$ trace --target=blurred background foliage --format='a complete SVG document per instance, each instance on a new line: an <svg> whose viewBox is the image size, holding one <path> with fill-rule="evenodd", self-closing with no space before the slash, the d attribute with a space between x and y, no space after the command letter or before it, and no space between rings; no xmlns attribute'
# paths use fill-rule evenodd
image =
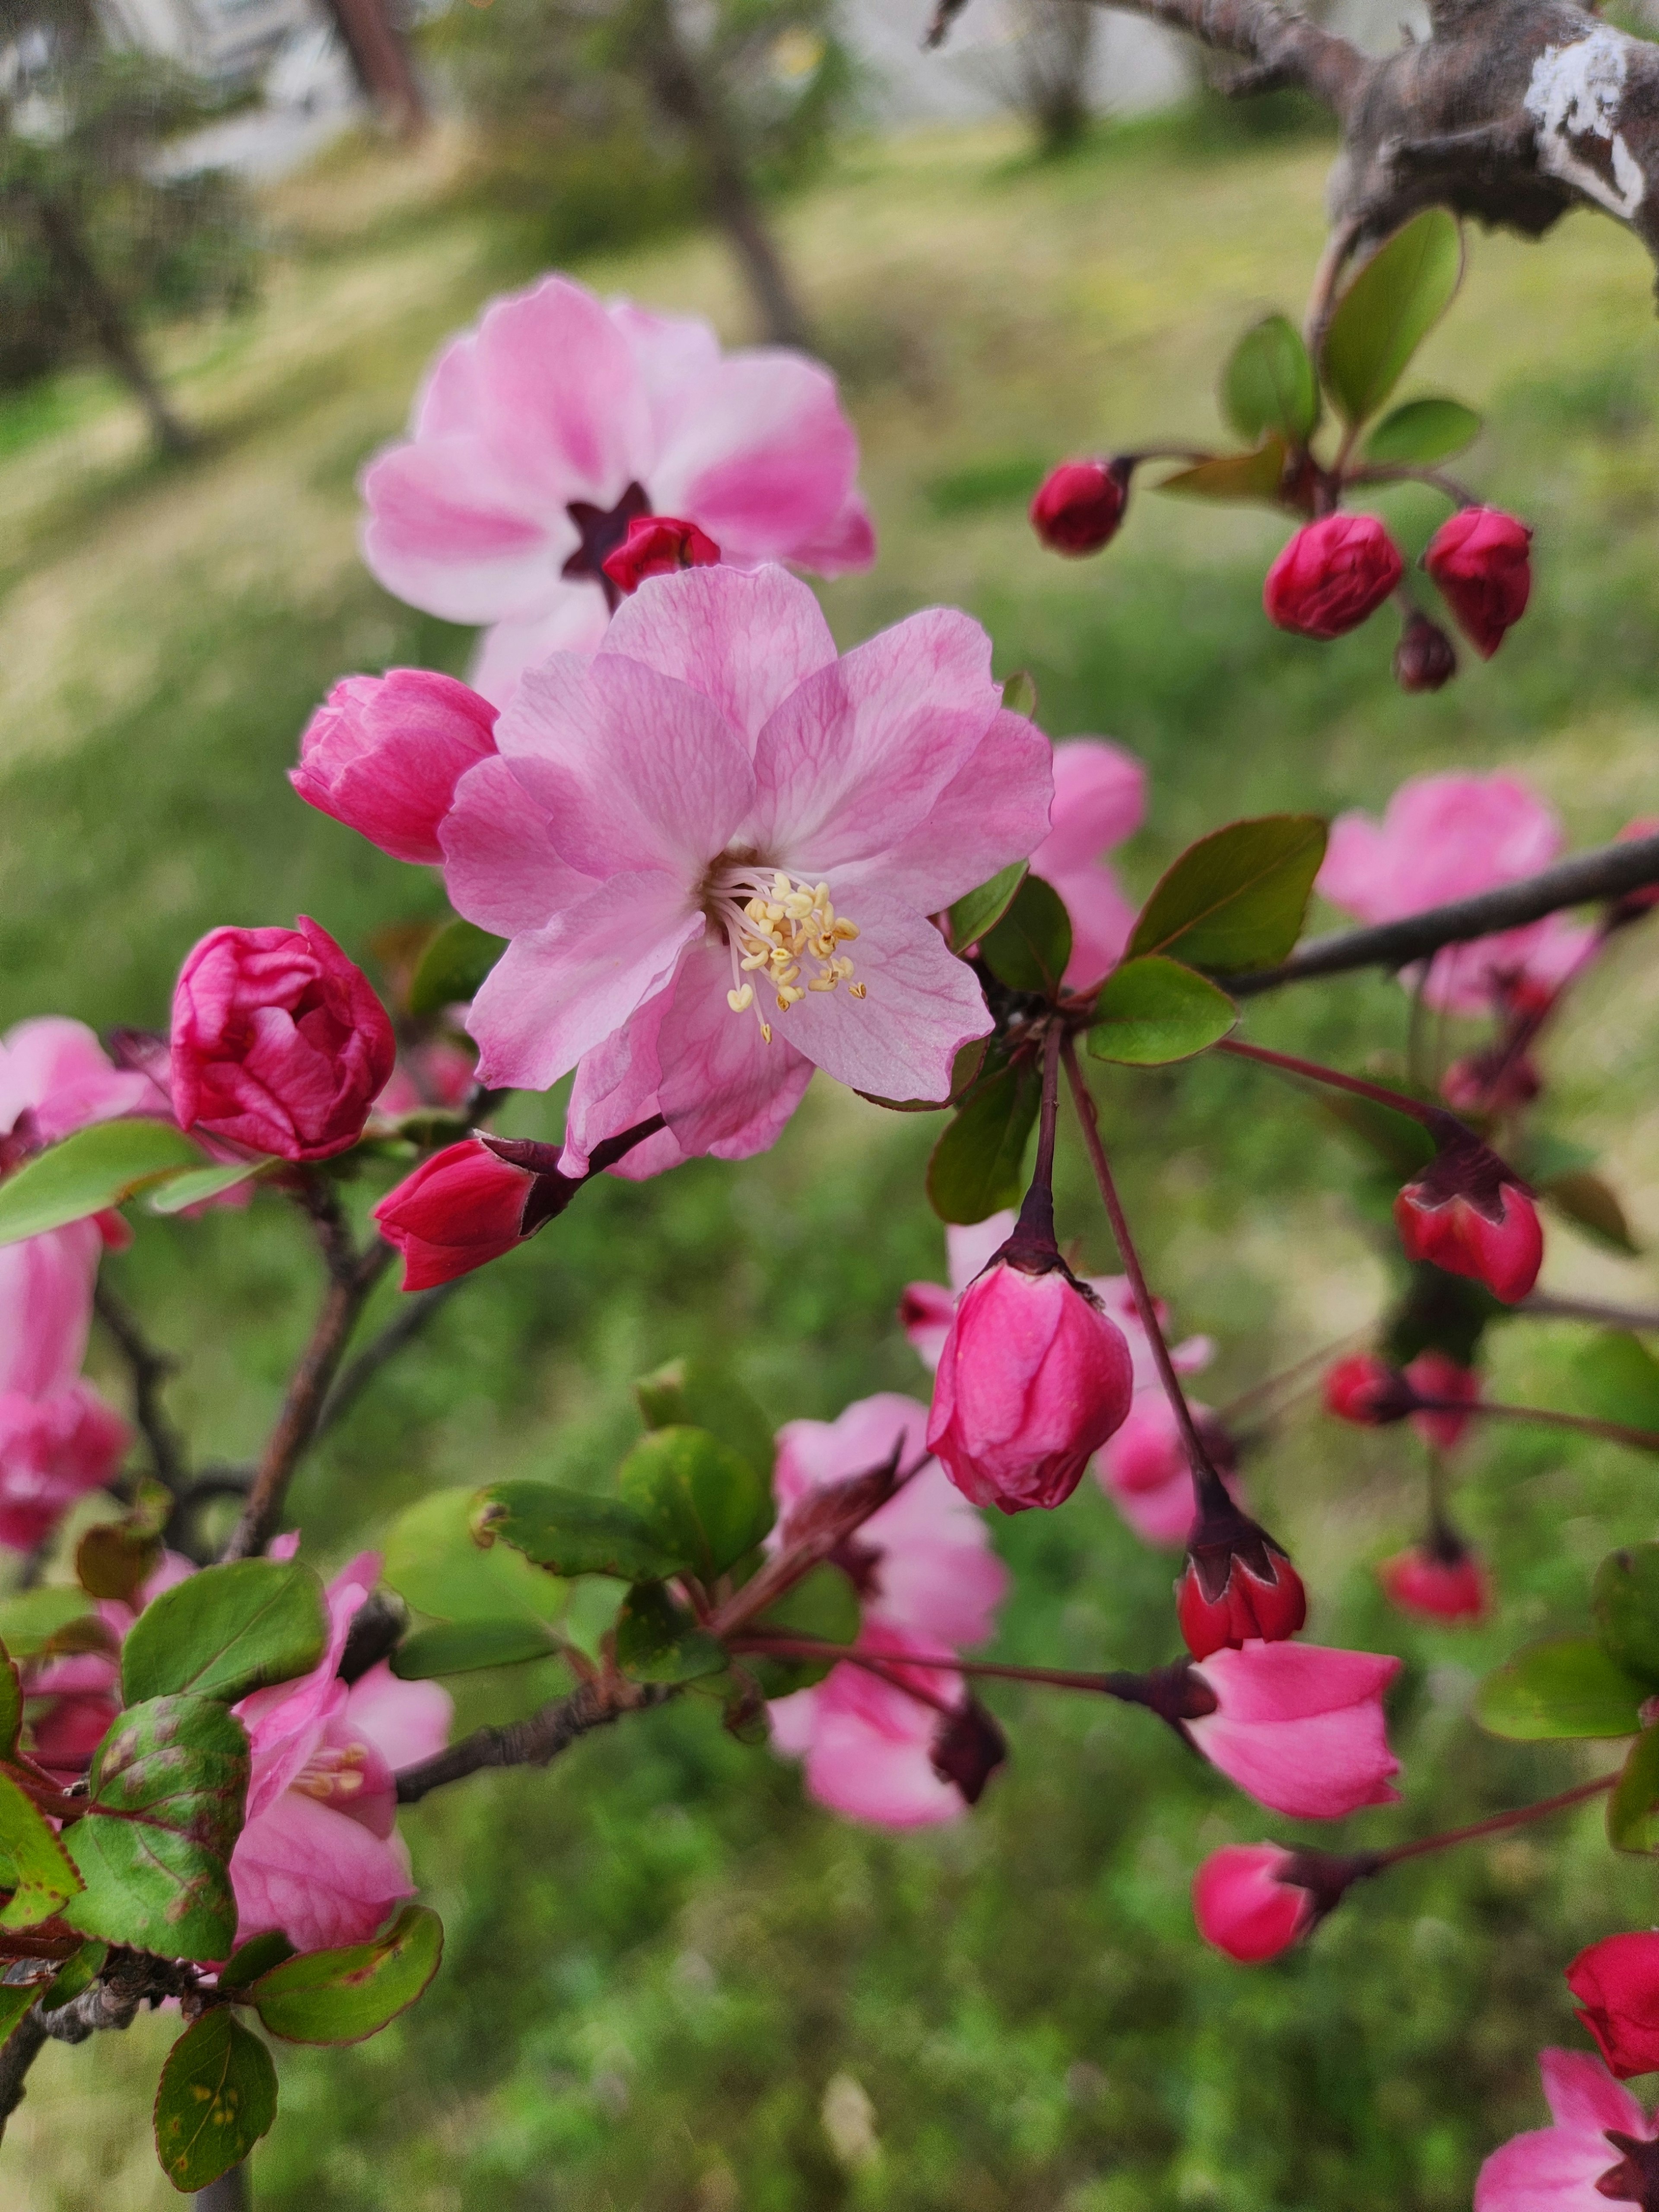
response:
<svg viewBox="0 0 1659 2212"><path fill-rule="evenodd" d="M1186 1884L1213 1844L1285 1833L1139 1713L998 1689L1013 1759L970 1820L908 1839L864 1832L812 1809L787 1765L730 1741L695 1699L584 1742L550 1771L478 1778L405 1816L418 1875L448 1928L447 1963L428 1997L383 2038L343 2053L283 2050L282 2114L253 2163L255 2203L308 2211L1137 2212L1395 2212L1464 2206L1480 2156L1540 2114L1532 2054L1575 2033L1559 1969L1583 1942L1653 1917L1651 1869L1607 1855L1593 1809L1488 1849L1427 1860L1354 1897L1305 1953L1251 1972L1206 1954L1192 1931ZM1000 673L1030 670L1050 733L1111 733L1149 763L1151 819L1121 860L1134 891L1201 830L1251 811L1380 804L1407 773L1449 764L1523 770L1588 843L1653 804L1658 369L1642 251L1611 224L1576 217L1540 247L1476 239L1465 295L1413 373L1486 405L1492 428L1469 472L1538 527L1535 605L1498 658L1431 699L1394 690L1387 618L1327 648L1275 634L1259 608L1274 519L1141 498L1107 556L1072 567L1035 547L1023 505L1055 455L1215 428L1214 368L1245 321L1300 298L1319 249L1324 143L1203 101L1157 119L1087 130L1054 161L1014 126L896 137L747 141L791 187L764 215L862 434L881 560L823 595L844 645L933 600L966 605L994 634ZM157 329L152 355L199 443L164 460L100 370L77 367L0 400L0 1025L41 1012L161 1024L180 955L210 925L317 916L370 966L380 931L441 910L441 889L292 799L283 780L306 714L340 672L415 662L464 671L470 640L386 599L356 559L356 470L399 426L433 345L559 246L586 282L755 336L755 306L637 92L591 58L592 111L661 184L665 227L641 225L627 168L561 184L568 140L534 122L581 19L552 0L496 0L489 21L550 31L487 136L446 124L407 151L353 140L262 198L275 252L259 302L234 321ZM934 1129L818 1085L773 1154L592 1192L534 1244L471 1283L334 1435L293 1494L309 1555L334 1565L428 1490L526 1473L603 1484L634 1433L630 1379L681 1352L726 1358L778 1421L926 1382L892 1318L904 1282L943 1273L920 1175ZM1251 1497L1308 1573L1317 1638L1405 1656L1392 1715L1407 1802L1340 1832L1355 1844L1474 1818L1596 1771L1596 1751L1497 1744L1466 1717L1474 1681L1523 1638L1584 1624L1589 1571L1607 1545L1654 1533L1649 1467L1613 1447L1512 1431L1468 1448L1457 1508L1496 1569L1499 1614L1474 1634L1413 1626L1383 1607L1370 1568L1416 1532L1422 1469L1408 1437L1347 1431L1303 1408L1250 1461ZM1376 1313L1391 1278L1353 1200L1356 1162L1328 1123L1254 1069L1209 1064L1102 1079L1104 1115L1156 1284L1220 1349L1202 1390L1214 1405ZM143 1223L112 1276L183 1360L173 1398L204 1459L251 1451L307 1324L313 1272L298 1226L264 1198L246 1215ZM7 2202L24 2212L172 2204L147 2128L166 2021L44 2057L0 2156ZM1170 1656L1171 1562L1139 1547L1090 1483L1065 1510L996 1526L1016 1579L998 1650L1028 1661L1096 1668ZM1629 933L1552 1040L1547 1127L1597 1148L1640 1233L1659 1233L1653 961ZM1404 997L1376 978L1261 1001L1249 1022L1259 1040L1385 1068L1404 1039ZM1496 1389L1571 1406L1584 1328L1516 1321L1492 1339ZM1555 1234L1549 1285L1652 1302L1653 1270ZM554 1667L466 1680L461 1723L521 1712L558 1686ZM817 10L720 5L708 35L819 34ZM1113 1254L1067 1143L1060 1218L1097 1269ZM547 143L547 198L480 182ZM1389 520L1415 552L1437 517L1401 491ZM558 1099L514 1101L505 1127L553 1133ZM440 28L469 70L467 9Z"/></svg>

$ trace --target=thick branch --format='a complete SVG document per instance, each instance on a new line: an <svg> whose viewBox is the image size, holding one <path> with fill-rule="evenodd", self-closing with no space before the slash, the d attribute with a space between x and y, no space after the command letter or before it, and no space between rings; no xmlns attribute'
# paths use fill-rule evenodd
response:
<svg viewBox="0 0 1659 2212"><path fill-rule="evenodd" d="M673 1686L636 1684L619 1676L580 1682L574 1690L526 1719L501 1726L484 1726L432 1758L400 1771L396 1778L398 1803L416 1803L432 1790L481 1770L529 1765L544 1765L583 1735L616 1722L623 1713L657 1707L676 1693Z"/></svg>
<svg viewBox="0 0 1659 2212"><path fill-rule="evenodd" d="M1595 901L1610 901L1659 883L1659 834L1595 848L1508 886L1380 926L1310 939L1279 968L1231 978L1226 986L1234 997L1250 997L1287 984L1375 966L1397 969L1430 957L1446 945L1470 941L1534 921L1557 911Z"/></svg>
<svg viewBox="0 0 1659 2212"><path fill-rule="evenodd" d="M24 2097L27 2075L48 2039L37 2008L32 2008L13 2030L0 2051L0 2136L3 2136L5 2124Z"/></svg>
<svg viewBox="0 0 1659 2212"><path fill-rule="evenodd" d="M94 1311L119 1350L131 1372L135 1419L149 1446L155 1474L175 1496L187 1479L184 1447L161 1403L161 1387L175 1370L175 1361L149 1345L135 1316L108 1284L100 1279L94 1290Z"/></svg>

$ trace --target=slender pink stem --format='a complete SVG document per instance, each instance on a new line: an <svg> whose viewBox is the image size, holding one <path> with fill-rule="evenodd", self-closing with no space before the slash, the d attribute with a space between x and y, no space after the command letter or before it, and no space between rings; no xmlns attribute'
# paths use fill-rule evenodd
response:
<svg viewBox="0 0 1659 2212"><path fill-rule="evenodd" d="M1390 1108L1419 1121L1437 1134L1456 1119L1443 1109L1427 1104L1394 1090L1301 1058L1251 1044L1236 1038L1223 1038L1212 1049L1251 1060L1316 1083L1339 1089Z"/></svg>
<svg viewBox="0 0 1659 2212"><path fill-rule="evenodd" d="M1606 1419L1545 1408L1528 1407L1481 1400L1462 1401L1419 1396L1414 1410L1473 1415L1487 1415L1504 1419L1540 1423L1628 1444L1636 1449L1659 1453L1659 1432Z"/></svg>
<svg viewBox="0 0 1659 2212"><path fill-rule="evenodd" d="M1120 1673L1097 1674L1025 1667L1000 1662L909 1655L897 1660L814 1638L782 1637L755 1632L732 1637L727 1646L734 1654L817 1660L854 1664L877 1674L893 1667L931 1668L958 1674L965 1677L995 1679L1115 1695L1121 1694L1121 1685L1131 1678Z"/></svg>
<svg viewBox="0 0 1659 2212"><path fill-rule="evenodd" d="M1423 1855L1504 1832L1550 1815L1610 1790L1621 1778L1616 1771L1568 1790L1545 1800L1491 1816L1486 1820L1382 1850L1377 1856L1376 1870Z"/></svg>

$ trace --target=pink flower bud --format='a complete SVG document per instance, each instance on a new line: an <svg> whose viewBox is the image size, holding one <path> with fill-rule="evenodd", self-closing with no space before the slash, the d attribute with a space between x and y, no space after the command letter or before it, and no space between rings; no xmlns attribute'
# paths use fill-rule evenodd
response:
<svg viewBox="0 0 1659 2212"><path fill-rule="evenodd" d="M1403 1613L1438 1620L1481 1621L1491 1610L1486 1577L1476 1556L1448 1528L1430 1540L1383 1562L1376 1568L1378 1581L1389 1601Z"/></svg>
<svg viewBox="0 0 1659 2212"><path fill-rule="evenodd" d="M1369 617L1393 592L1403 574L1403 560L1382 522L1371 514L1338 513L1307 525L1291 539L1271 566L1264 584L1264 608L1279 628L1316 640L1329 641L1352 630Z"/></svg>
<svg viewBox="0 0 1659 2212"><path fill-rule="evenodd" d="M404 1255L403 1290L422 1291L459 1277L514 1249L525 1236L524 1218L538 1178L533 1173L502 1159L482 1140L470 1138L448 1146L421 1164L371 1210L383 1237Z"/></svg>
<svg viewBox="0 0 1659 2212"><path fill-rule="evenodd" d="M494 754L496 709L469 687L445 675L416 669L393 669L382 678L351 677L337 684L301 735L300 764L289 773L291 785L308 805L356 830L394 858L414 863L441 864L444 857L437 832L462 775L478 761Z"/></svg>
<svg viewBox="0 0 1659 2212"><path fill-rule="evenodd" d="M1494 508L1471 505L1449 516L1436 533L1424 555L1424 565L1445 598L1462 630L1481 657L1489 659L1527 607L1530 589L1529 548L1532 531L1514 517Z"/></svg>
<svg viewBox="0 0 1659 2212"><path fill-rule="evenodd" d="M1202 1755L1259 1802L1294 1819L1337 1819L1366 1806L1396 1801L1391 1782L1400 1765L1388 1747L1382 1695L1401 1667L1397 1657L1277 1641L1218 1650L1189 1668L1190 1678L1215 1698L1215 1711L1183 1718L1184 1729Z"/></svg>
<svg viewBox="0 0 1659 2212"><path fill-rule="evenodd" d="M959 1301L939 1361L926 1441L957 1486L974 1504L1012 1513L1034 1506L1055 1507L1072 1494L1092 1455L1125 1419L1133 1391L1132 1360L1123 1334L1062 1265L1035 1273L997 1259L969 1285Z"/></svg>
<svg viewBox="0 0 1659 2212"><path fill-rule="evenodd" d="M1316 1923L1316 1909L1314 1895L1289 1877L1297 1855L1273 1844L1225 1846L1212 1853L1196 1871L1192 1886L1194 1916L1200 1933L1211 1945L1240 1963L1258 1963L1275 1956L1304 1937Z"/></svg>
<svg viewBox="0 0 1659 2212"><path fill-rule="evenodd" d="M1502 1182L1494 1193L1476 1197L1461 1193L1443 1196L1426 1178L1403 1188L1395 1202L1395 1218L1407 1259L1431 1262L1449 1273L1480 1281L1505 1304L1518 1304L1535 1285L1543 1255L1543 1234L1531 1197L1515 1182Z"/></svg>
<svg viewBox="0 0 1659 2212"><path fill-rule="evenodd" d="M1408 694L1438 691L1456 672L1456 653L1446 632L1419 611L1413 611L1407 622L1395 654L1393 665L1396 683Z"/></svg>
<svg viewBox="0 0 1659 2212"><path fill-rule="evenodd" d="M1620 1934L1587 1948L1572 1960L1565 1976L1579 2010L1580 2021L1599 2045L1610 2071L1620 2080L1659 2069L1659 1932Z"/></svg>
<svg viewBox="0 0 1659 2212"><path fill-rule="evenodd" d="M319 925L301 916L295 929L222 927L209 933L187 957L174 994L171 1041L172 1095L179 1124L262 1153L296 1161L324 1159L355 1144L396 1060L391 1022L366 978Z"/></svg>
<svg viewBox="0 0 1659 2212"><path fill-rule="evenodd" d="M1214 1477L1200 1484L1202 1504L1188 1539L1187 1564L1176 1586L1177 1618L1188 1650L1199 1660L1226 1646L1238 1647L1253 1639L1273 1643L1294 1636L1306 1622L1306 1590L1286 1553L1262 1528L1237 1508Z"/></svg>
<svg viewBox="0 0 1659 2212"><path fill-rule="evenodd" d="M721 557L720 546L694 523L665 516L646 515L629 521L626 540L603 560L602 569L624 596L631 596L646 579L690 568L717 564Z"/></svg>
<svg viewBox="0 0 1659 2212"><path fill-rule="evenodd" d="M1355 1353L1337 1360L1327 1372L1322 1387L1325 1408L1337 1417L1359 1425L1385 1425L1405 1419L1412 1409L1413 1395L1399 1372L1376 1354Z"/></svg>
<svg viewBox="0 0 1659 2212"><path fill-rule="evenodd" d="M1478 1404L1480 1395L1480 1376L1441 1352L1430 1347L1412 1361L1404 1370L1405 1382L1419 1397L1469 1406ZM1468 1413L1419 1411L1412 1415L1412 1427L1425 1442L1444 1453L1455 1449L1471 1423L1472 1416Z"/></svg>
<svg viewBox="0 0 1659 2212"><path fill-rule="evenodd" d="M1121 459L1107 461L1091 459L1066 462L1051 471L1031 501L1029 517L1039 538L1048 549L1075 558L1102 550L1118 532L1128 496L1131 464Z"/></svg>
<svg viewBox="0 0 1659 2212"><path fill-rule="evenodd" d="M38 1401L15 1391L0 1392L0 1546L21 1552L30 1550L51 1534L64 1513L76 1499L103 1485L114 1474L131 1439L128 1425L88 1384L78 1382Z"/></svg>

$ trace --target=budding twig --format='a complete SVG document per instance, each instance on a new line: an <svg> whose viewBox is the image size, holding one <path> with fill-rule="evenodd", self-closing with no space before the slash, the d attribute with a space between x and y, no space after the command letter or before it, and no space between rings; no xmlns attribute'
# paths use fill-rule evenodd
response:
<svg viewBox="0 0 1659 2212"><path fill-rule="evenodd" d="M528 1718L501 1726L483 1726L434 1756L399 1771L395 1778L398 1803L415 1803L437 1788L484 1769L546 1764L583 1735L615 1722L625 1713L657 1707L677 1693L677 1686L639 1684L612 1674L579 1682L568 1694L545 1705Z"/></svg>
<svg viewBox="0 0 1659 2212"><path fill-rule="evenodd" d="M124 1358L131 1378L134 1418L149 1446L154 1474L175 1496L189 1478L183 1441L167 1415L161 1400L161 1388L176 1368L173 1358L151 1346L131 1310L100 1274L94 1291L94 1310Z"/></svg>
<svg viewBox="0 0 1659 2212"><path fill-rule="evenodd" d="M1522 1407L1482 1400L1462 1401L1417 1395L1413 1411L1456 1413L1461 1417L1483 1415L1551 1425L1624 1443L1643 1451L1659 1452L1659 1432L1600 1418L1544 1408Z"/></svg>

